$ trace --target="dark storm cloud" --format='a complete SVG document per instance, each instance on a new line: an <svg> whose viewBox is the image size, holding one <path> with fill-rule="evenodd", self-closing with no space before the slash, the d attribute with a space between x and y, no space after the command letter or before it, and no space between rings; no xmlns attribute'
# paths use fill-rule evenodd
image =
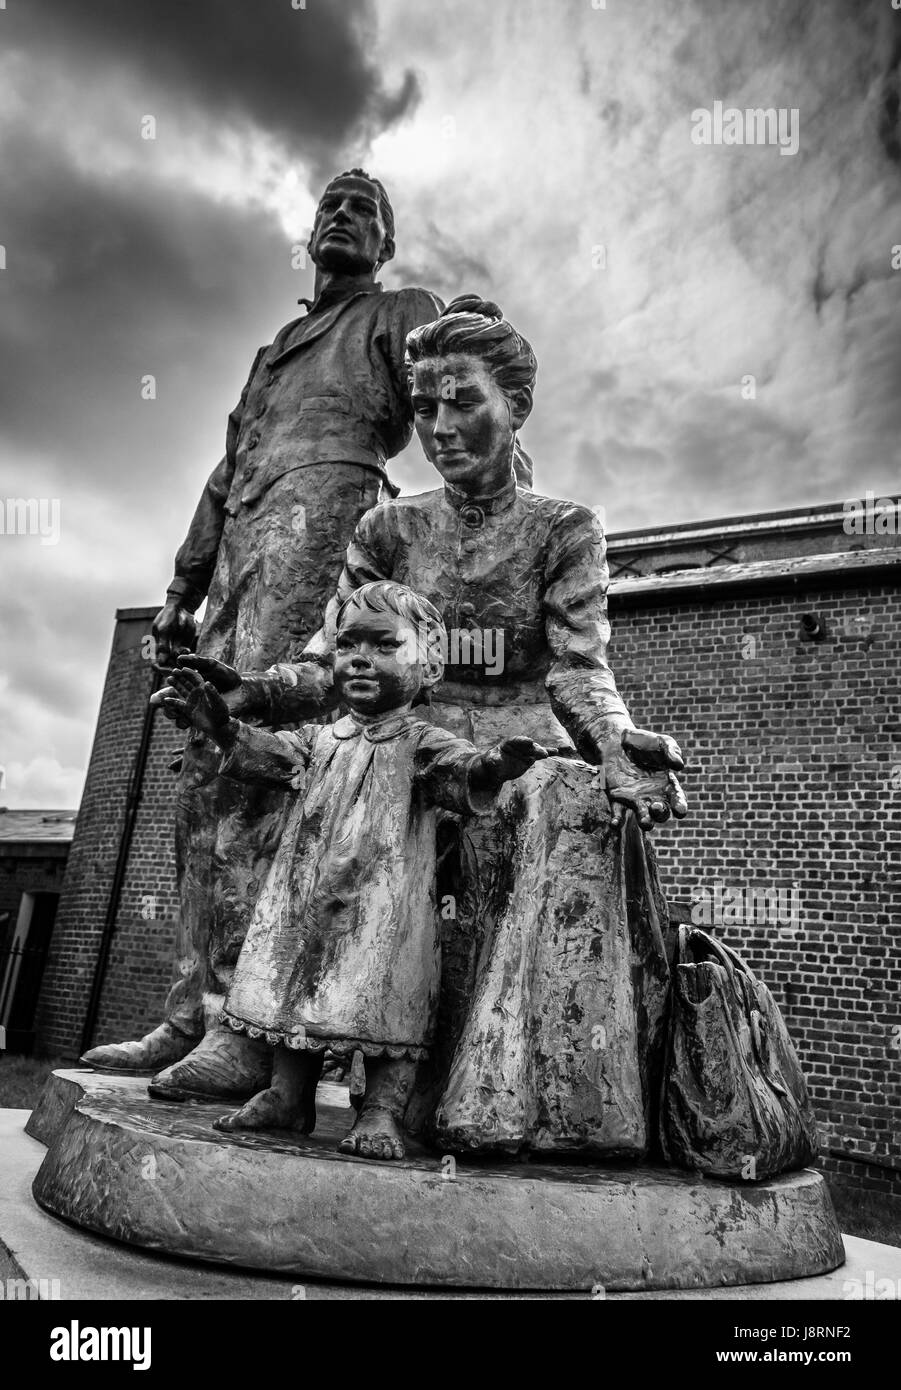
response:
<svg viewBox="0 0 901 1390"><path fill-rule="evenodd" d="M3 21L11 46L80 67L108 70L111 62L131 70L143 88L154 93L168 90L188 98L209 116L243 117L289 144L300 139L318 175L329 172L334 149L350 136L380 130L407 112L419 97L414 74L407 72L397 92L387 92L369 54L373 9L371 0L340 0L339 5L310 0L306 8L293 8L289 0L114 0L29 0L11 5Z"/></svg>
<svg viewBox="0 0 901 1390"><path fill-rule="evenodd" d="M72 468L85 467L84 485L97 486L113 474L123 483L122 448L128 439L131 459L148 433L148 404L141 401L140 378L150 372L158 377L158 417L189 382L196 387L226 355L256 304L289 319L302 285L290 267L289 242L272 219L256 211L221 207L199 194L181 190L177 196L151 179L116 181L75 170L60 152L21 130L7 137L0 172L0 202L8 268L0 281L0 432L14 443L67 458ZM249 360L257 344L247 339L237 350ZM156 465L163 475L174 461L171 452Z"/></svg>

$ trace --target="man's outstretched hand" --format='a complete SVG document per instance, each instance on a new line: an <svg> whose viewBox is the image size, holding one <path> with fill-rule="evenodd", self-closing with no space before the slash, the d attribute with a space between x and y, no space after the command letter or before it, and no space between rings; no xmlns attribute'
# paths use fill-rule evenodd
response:
<svg viewBox="0 0 901 1390"><path fill-rule="evenodd" d="M613 737L604 744L603 763L607 788L613 807L613 827L621 826L627 809L633 811L642 829L649 830L655 822L664 823L672 815L680 819L687 815L687 801L674 772L684 769L684 760L678 744L669 736L638 729L628 729L620 736Z"/></svg>
<svg viewBox="0 0 901 1390"><path fill-rule="evenodd" d="M234 722L224 698L209 681L205 681L197 671L177 666L170 674L168 687L158 693L164 714L182 727L192 727L207 735L221 747L230 747L234 740Z"/></svg>

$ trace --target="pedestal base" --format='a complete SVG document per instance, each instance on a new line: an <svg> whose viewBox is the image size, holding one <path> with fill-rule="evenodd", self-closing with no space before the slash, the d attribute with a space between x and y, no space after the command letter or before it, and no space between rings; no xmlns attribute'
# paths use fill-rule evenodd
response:
<svg viewBox="0 0 901 1390"><path fill-rule="evenodd" d="M335 1145L353 1120L345 1089L320 1086L318 1131L307 1139L290 1133L226 1136L211 1128L224 1104L151 1102L145 1080L72 1070L51 1076L27 1131L49 1146L32 1191L46 1209L89 1230L160 1253L305 1277L379 1284L520 1290L649 1290L705 1288L799 1278L835 1270L845 1256L825 1180L811 1169L759 1184L728 1184L660 1168L462 1162L413 1146L403 1162L374 1162L335 1153Z"/></svg>

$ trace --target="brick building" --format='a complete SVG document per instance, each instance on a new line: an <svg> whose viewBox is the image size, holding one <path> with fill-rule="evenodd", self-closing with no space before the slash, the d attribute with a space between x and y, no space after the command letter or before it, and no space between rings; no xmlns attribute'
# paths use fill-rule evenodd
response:
<svg viewBox="0 0 901 1390"><path fill-rule="evenodd" d="M848 534L846 511L838 505L610 535L612 667L637 724L675 734L686 753L690 818L655 831L662 877L676 916L707 922L738 948L772 988L797 1043L821 1123L826 1165L836 1179L901 1199L901 691L894 663L901 610L899 528ZM137 1036L158 1021L170 974L175 927L170 760L182 737L167 721L146 714L152 676L146 644L154 609L120 610L81 811L40 1002L38 1029L43 1049L76 1055L87 1023L95 1042Z"/></svg>
<svg viewBox="0 0 901 1390"><path fill-rule="evenodd" d="M13 810L0 806L0 1049L18 1053L31 1053L35 1039L35 1014L64 878L64 872L75 825L74 811Z"/></svg>

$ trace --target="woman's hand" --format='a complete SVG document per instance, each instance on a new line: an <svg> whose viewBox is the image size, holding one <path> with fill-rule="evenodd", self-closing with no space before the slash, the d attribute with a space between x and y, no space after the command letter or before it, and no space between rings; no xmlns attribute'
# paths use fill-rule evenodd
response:
<svg viewBox="0 0 901 1390"><path fill-rule="evenodd" d="M687 801L674 772L684 769L684 760L679 746L671 737L637 729L627 729L619 736L614 736L603 744L603 764L608 794L613 805L613 825L618 828L623 822L626 810L633 810L643 831L650 829L654 823L664 823L672 815L681 819L687 815Z"/></svg>

